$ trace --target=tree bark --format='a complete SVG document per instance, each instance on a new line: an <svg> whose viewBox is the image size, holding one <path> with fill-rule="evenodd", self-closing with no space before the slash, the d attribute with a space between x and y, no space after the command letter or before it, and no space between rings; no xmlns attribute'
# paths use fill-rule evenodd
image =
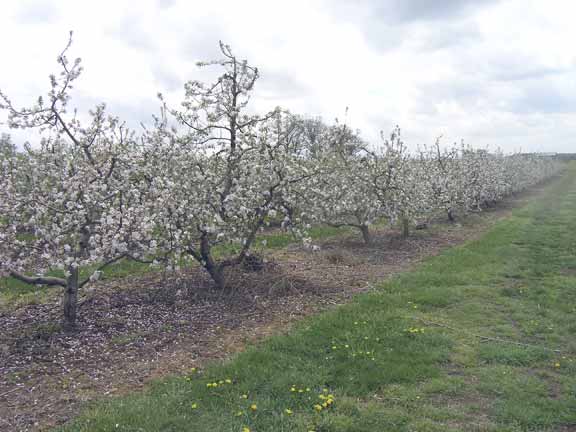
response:
<svg viewBox="0 0 576 432"><path fill-rule="evenodd" d="M64 317L63 327L67 331L73 330L76 328L77 308L77 302L79 282L79 271L77 267L69 268L70 274L67 278L63 301Z"/></svg>
<svg viewBox="0 0 576 432"><path fill-rule="evenodd" d="M32 277L24 275L15 271L10 271L10 276L25 283L35 285L55 286L59 286L66 287L66 280L60 278L50 277L36 276Z"/></svg>
<svg viewBox="0 0 576 432"><path fill-rule="evenodd" d="M369 227L366 225L360 225L360 227L359 227L361 231L363 239L365 244L370 244L372 240L370 230L369 232Z"/></svg>
<svg viewBox="0 0 576 432"><path fill-rule="evenodd" d="M451 222L455 222L455 217L452 209L450 207L447 212L448 220Z"/></svg>
<svg viewBox="0 0 576 432"><path fill-rule="evenodd" d="M220 266L212 264L214 265L206 265L205 268L210 275L216 286L220 290L225 289L226 283L224 273L224 268Z"/></svg>
<svg viewBox="0 0 576 432"><path fill-rule="evenodd" d="M216 262L214 260L211 253L211 247L207 233L203 233L201 238L200 247L201 264L206 270L212 278L218 289L224 289L225 285L224 268Z"/></svg>
<svg viewBox="0 0 576 432"><path fill-rule="evenodd" d="M402 220L402 237L404 238L408 238L410 233L410 223L408 218L407 217L403 217Z"/></svg>

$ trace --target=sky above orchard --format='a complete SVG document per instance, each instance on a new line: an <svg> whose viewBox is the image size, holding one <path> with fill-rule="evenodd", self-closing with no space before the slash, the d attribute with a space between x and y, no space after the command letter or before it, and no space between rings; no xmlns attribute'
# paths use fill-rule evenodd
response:
<svg viewBox="0 0 576 432"><path fill-rule="evenodd" d="M279 105L297 113L323 117L329 123L336 117L359 130L368 141L377 141L380 129L388 133L396 123L401 126L406 143L413 149L442 135L445 143L463 140L476 147L501 148L506 151L576 152L576 24L576 3L562 0L296 0L287 1L103 0L96 2L69 0L1 0L0 35L3 41L0 86L18 106L30 104L49 88L48 74L59 71L55 59L66 44L69 30L74 30L74 42L68 57L81 57L85 69L73 92L72 105L85 112L97 103L105 102L111 114L117 115L133 126L150 122L151 115L158 112L157 92L163 93L170 104L176 105L183 99L183 85L188 79L212 80L218 70L197 69L196 61L219 58L218 40L230 44L236 55L259 67L261 75L251 104L254 110L264 112ZM32 135L10 130L0 123L0 132L11 132L17 142L37 139Z"/></svg>

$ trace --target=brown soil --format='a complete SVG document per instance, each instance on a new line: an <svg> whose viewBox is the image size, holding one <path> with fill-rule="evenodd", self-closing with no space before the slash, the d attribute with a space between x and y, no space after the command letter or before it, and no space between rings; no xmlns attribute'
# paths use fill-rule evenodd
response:
<svg viewBox="0 0 576 432"><path fill-rule="evenodd" d="M347 301L356 293L370 289L373 283L410 268L424 258L438 253L448 247L477 237L498 219L507 215L516 201L455 224L434 224L429 229L416 231L405 241L393 230L375 232L372 246L363 245L359 235L349 235L322 241L318 252L307 251L298 246L268 253L269 262L263 272L236 271L232 279L233 289L226 293L214 291L204 273L198 269L192 269L177 277L167 278L154 274L102 282L93 291L82 293L79 314L79 330L72 334L62 332L58 324L60 317L59 292L54 290L51 302L23 306L0 314L0 430L21 431L44 430L65 422L80 411L85 402L142 388L150 380L185 371L242 350L249 343L288 329L290 324L304 316Z"/></svg>

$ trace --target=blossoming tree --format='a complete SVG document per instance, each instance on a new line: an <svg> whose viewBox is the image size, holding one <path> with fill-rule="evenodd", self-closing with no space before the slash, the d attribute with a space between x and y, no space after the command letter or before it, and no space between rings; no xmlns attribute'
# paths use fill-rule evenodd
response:
<svg viewBox="0 0 576 432"><path fill-rule="evenodd" d="M300 164L286 145L286 137L281 126L283 113L279 108L264 115L247 114L247 108L252 90L259 76L258 70L244 61L238 60L227 44L219 43L223 59L199 64L199 66L221 66L225 72L209 85L192 80L185 85L186 94L180 110L163 108L164 117L157 119L155 128L146 135L148 161L146 178L150 179L148 191L148 211L157 226L156 244L158 251L177 265L184 256L192 257L207 271L220 289L226 286L225 268L242 263L249 254L258 233L265 224L268 217L283 208L280 204L283 190L309 176L306 167ZM213 249L218 245L227 245L235 252L230 256L217 260ZM170 120L175 120L176 125L170 126Z"/></svg>
<svg viewBox="0 0 576 432"><path fill-rule="evenodd" d="M48 286L64 287L63 312L65 328L70 329L76 325L78 289L98 278L105 267L124 257L141 257L147 246L145 233L150 227L140 205L140 194L133 177L136 143L133 134L116 118L107 116L102 104L89 113L87 124L83 125L76 113L68 115L67 109L72 85L81 73L80 59L70 63L66 56L72 39L57 60L61 69L60 75L50 77L51 86L46 99L39 97L34 107L18 109L4 93L0 94L3 101L1 107L8 111L8 121L12 128L39 129L44 137L38 146L27 145L23 154L1 154L0 160L0 275L13 277L25 283ZM49 271L62 275L48 276ZM81 268L89 269L85 275Z"/></svg>

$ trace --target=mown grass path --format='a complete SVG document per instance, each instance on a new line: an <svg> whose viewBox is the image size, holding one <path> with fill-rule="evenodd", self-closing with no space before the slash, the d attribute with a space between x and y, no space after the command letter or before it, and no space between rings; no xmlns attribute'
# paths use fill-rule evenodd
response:
<svg viewBox="0 0 576 432"><path fill-rule="evenodd" d="M287 335L276 336L222 364L157 383L148 392L96 404L63 431L343 431L576 431L576 166L571 166L562 179L548 186L525 207L515 210L510 218L500 221L485 236L425 261L417 270L398 276L367 294L358 295L352 303L303 321Z"/></svg>

